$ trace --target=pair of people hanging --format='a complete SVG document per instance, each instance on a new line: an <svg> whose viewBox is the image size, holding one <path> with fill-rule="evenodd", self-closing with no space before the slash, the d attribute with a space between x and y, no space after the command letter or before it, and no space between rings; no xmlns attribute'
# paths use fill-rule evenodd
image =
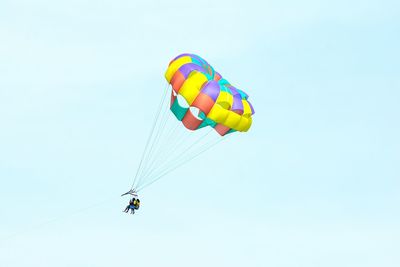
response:
<svg viewBox="0 0 400 267"><path fill-rule="evenodd" d="M137 198L133 197L129 202L129 203L123 212L128 213L130 209L132 215L133 214L134 214L136 209L137 210L138 210L140 206L140 200Z"/></svg>

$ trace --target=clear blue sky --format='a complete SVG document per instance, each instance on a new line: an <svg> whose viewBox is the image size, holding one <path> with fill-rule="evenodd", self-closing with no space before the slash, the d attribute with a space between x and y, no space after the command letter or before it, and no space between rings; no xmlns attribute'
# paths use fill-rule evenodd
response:
<svg viewBox="0 0 400 267"><path fill-rule="evenodd" d="M398 1L148 1L40 0L36 1L2 0L0 4L0 266L12 267L163 266L183 267L212 266L391 267L400 266L400 166L400 106L400 5ZM143 191L141 212L132 217L121 213L126 201L118 195L128 189L142 152L159 97L165 85L163 74L169 61L181 52L197 53L206 59L231 82L248 92L256 111L253 127L249 133L236 136ZM106 204L80 211L104 200ZM240 156L232 159L233 150L241 151Z"/></svg>

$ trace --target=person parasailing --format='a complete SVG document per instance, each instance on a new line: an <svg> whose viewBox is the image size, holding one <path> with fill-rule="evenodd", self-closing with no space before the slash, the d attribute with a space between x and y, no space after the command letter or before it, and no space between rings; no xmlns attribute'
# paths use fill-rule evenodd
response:
<svg viewBox="0 0 400 267"><path fill-rule="evenodd" d="M121 196L128 195L128 194L133 196L130 200L128 204L123 212L128 213L130 209L132 215L133 214L135 213L135 210L138 210L140 206L140 201L136 192L134 189L131 189L131 190L121 195Z"/></svg>

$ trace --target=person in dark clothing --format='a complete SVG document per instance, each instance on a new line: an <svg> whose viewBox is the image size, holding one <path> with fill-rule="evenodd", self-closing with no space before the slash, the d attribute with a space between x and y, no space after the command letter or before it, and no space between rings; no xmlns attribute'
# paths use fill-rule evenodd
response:
<svg viewBox="0 0 400 267"><path fill-rule="evenodd" d="M131 211L131 214L134 214L135 212L135 204L137 200L134 198L133 197L130 203L129 202L129 207Z"/></svg>
<svg viewBox="0 0 400 267"><path fill-rule="evenodd" d="M128 213L131 208L131 213L134 213L134 206L135 198L132 198L129 202L129 203L125 209L124 212L127 213Z"/></svg>

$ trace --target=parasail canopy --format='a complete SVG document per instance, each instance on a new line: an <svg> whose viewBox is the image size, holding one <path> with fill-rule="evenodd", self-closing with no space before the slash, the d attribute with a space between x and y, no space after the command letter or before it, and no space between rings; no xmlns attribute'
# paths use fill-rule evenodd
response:
<svg viewBox="0 0 400 267"><path fill-rule="evenodd" d="M165 73L165 78L172 87L170 109L177 119L181 121L185 127L191 130L196 130L206 126L212 126L221 136L235 131L246 132L250 127L252 123L252 117L254 110L248 99L248 95L243 91L233 86L209 65L205 60L198 56L193 54L181 54L171 61ZM177 101L178 97L184 98L185 103L183 104Z"/></svg>

